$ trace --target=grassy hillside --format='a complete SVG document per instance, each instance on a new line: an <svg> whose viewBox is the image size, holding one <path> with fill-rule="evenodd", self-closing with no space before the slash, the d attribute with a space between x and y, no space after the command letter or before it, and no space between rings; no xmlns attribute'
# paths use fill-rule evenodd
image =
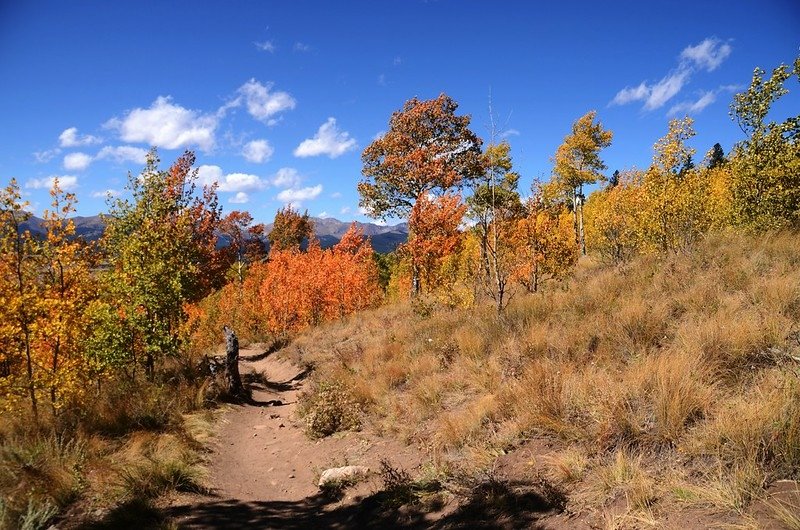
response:
<svg viewBox="0 0 800 530"><path fill-rule="evenodd" d="M586 257L572 278L537 295L518 295L499 318L491 306L449 310L419 303L384 307L308 331L291 346L300 360L314 366L317 385L326 394L307 398L310 426L318 426L320 415L336 415L336 402L357 403L370 423L385 433L425 446L443 473L485 473L495 467L498 457L541 440L548 444L547 455L533 463L570 492L570 510L597 510L623 498L626 506L623 516L653 522L673 508L705 507L746 516L753 505L777 479L797 479L800 464L800 237L793 232L756 237L726 234L711 235L690 252L664 258L642 257L620 267L605 265Z"/></svg>

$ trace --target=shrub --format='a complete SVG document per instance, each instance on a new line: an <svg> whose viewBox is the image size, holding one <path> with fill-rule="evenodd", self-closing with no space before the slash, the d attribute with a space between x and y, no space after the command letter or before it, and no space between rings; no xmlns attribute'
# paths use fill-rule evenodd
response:
<svg viewBox="0 0 800 530"><path fill-rule="evenodd" d="M359 404L354 400L350 391L343 383L335 381L323 381L318 384L315 390L301 398L300 414L305 418L307 434L312 438L321 438L342 431L359 429L361 425L361 410Z"/></svg>

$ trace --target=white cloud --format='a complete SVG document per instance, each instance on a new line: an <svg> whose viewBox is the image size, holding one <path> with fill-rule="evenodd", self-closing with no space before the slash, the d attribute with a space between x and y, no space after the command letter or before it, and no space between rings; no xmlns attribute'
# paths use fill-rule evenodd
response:
<svg viewBox="0 0 800 530"><path fill-rule="evenodd" d="M86 169L93 161L100 160L112 160L118 163L131 162L138 164L144 164L146 161L147 151L143 149L131 146L106 146L99 151L94 157L85 153L79 152L71 153L65 156L63 163L64 168L68 170L79 171Z"/></svg>
<svg viewBox="0 0 800 530"><path fill-rule="evenodd" d="M297 52L307 52L311 50L311 46L305 43L300 42L296 42L293 47L293 50Z"/></svg>
<svg viewBox="0 0 800 530"><path fill-rule="evenodd" d="M711 37L704 40L696 46L689 46L682 51L681 55L681 59L689 61L698 67L703 68L710 72L719 67L722 63L732 53L732 48L728 43L723 43L715 37Z"/></svg>
<svg viewBox="0 0 800 530"><path fill-rule="evenodd" d="M343 195L339 192L335 192L331 193L330 197L335 199L343 197L341 196Z"/></svg>
<svg viewBox="0 0 800 530"><path fill-rule="evenodd" d="M219 166L211 165L201 165L198 169L198 182L203 185L209 185L216 183L219 185L218 190L222 192L242 192L255 191L264 189L269 185L266 181L255 175L240 173L236 173L224 174L222 170Z"/></svg>
<svg viewBox="0 0 800 530"><path fill-rule="evenodd" d="M645 102L645 109L649 110L653 110L661 107L681 90L688 80L690 74L689 70L684 69L680 69L670 74L654 85L650 88L650 92Z"/></svg>
<svg viewBox="0 0 800 530"><path fill-rule="evenodd" d="M247 193L245 192L237 192L234 197L230 198L228 202L235 204L244 204L248 202L249 202L249 197Z"/></svg>
<svg viewBox="0 0 800 530"><path fill-rule="evenodd" d="M48 150L33 152L34 157L38 163L46 163L53 159L61 153L61 149L57 148Z"/></svg>
<svg viewBox="0 0 800 530"><path fill-rule="evenodd" d="M316 156L326 154L331 158L335 158L343 154L356 148L356 140L350 137L349 133L337 130L335 118L331 117L323 124L319 128L316 134L313 138L304 140L294 151L294 155L298 157L305 157Z"/></svg>
<svg viewBox="0 0 800 530"><path fill-rule="evenodd" d="M369 216L370 212L369 210L361 206L358 207L358 212L363 215Z"/></svg>
<svg viewBox="0 0 800 530"><path fill-rule="evenodd" d="M276 187L283 188L295 188L301 183L301 177L296 169L286 167L278 170L271 180L272 184Z"/></svg>
<svg viewBox="0 0 800 530"><path fill-rule="evenodd" d="M612 104L623 105L634 101L645 100L649 95L650 89L643 81L638 87L626 87L618 92L612 102Z"/></svg>
<svg viewBox="0 0 800 530"><path fill-rule="evenodd" d="M55 179L58 179L59 186L64 191L74 191L78 186L78 180L76 176L68 175L55 175L53 176L37 179L32 179L27 181L25 187L32 189L51 189L54 183Z"/></svg>
<svg viewBox="0 0 800 530"><path fill-rule="evenodd" d="M502 132L500 135L501 138L508 138L512 136L520 136L520 131L516 129L512 128L511 128Z"/></svg>
<svg viewBox="0 0 800 530"><path fill-rule="evenodd" d="M277 114L284 111L294 109L296 105L296 101L289 93L281 91L271 92L274 83L262 84L252 78L238 89L238 93L244 98L248 113L255 118L270 125L277 122L273 117Z"/></svg>
<svg viewBox="0 0 800 530"><path fill-rule="evenodd" d="M66 148L83 146L101 143L102 139L98 137L90 135L79 135L77 127L70 127L62 132L59 136L60 147Z"/></svg>
<svg viewBox="0 0 800 530"><path fill-rule="evenodd" d="M260 42L253 42L257 49L271 53L275 52L276 48L275 44L271 41L264 41Z"/></svg>
<svg viewBox="0 0 800 530"><path fill-rule="evenodd" d="M636 87L627 87L619 91L611 102L612 104L623 105L635 101L645 101L644 108L647 110L653 110L661 107L678 93L688 81L691 71L686 68L679 68L679 69L665 77L657 83L648 86L644 81Z"/></svg>
<svg viewBox="0 0 800 530"><path fill-rule="evenodd" d="M669 74L656 83L650 84L644 81L634 87L625 87L617 93L609 105L624 105L632 102L644 101L644 110L651 111L662 107L682 90L689 82L692 76L699 68L713 71L732 53L731 45L722 43L718 38L707 38L698 45L686 47L681 53L678 67ZM703 103L699 102L702 106L694 110L700 110L714 101L707 98ZM672 114L675 108L689 108L685 102L673 107L668 114Z"/></svg>
<svg viewBox="0 0 800 530"><path fill-rule="evenodd" d="M81 171L86 169L90 165L93 160L93 157L87 154L80 152L74 152L76 153L71 153L65 156L63 162L63 166L66 170L75 171Z"/></svg>
<svg viewBox="0 0 800 530"><path fill-rule="evenodd" d="M224 182L220 182L220 191L228 191L235 192L246 190L258 190L266 187L268 184L259 177L255 175L242 173L233 173L225 175Z"/></svg>
<svg viewBox="0 0 800 530"><path fill-rule="evenodd" d="M144 149L131 146L108 146L101 149L96 156L95 159L100 160L112 160L118 163L131 162L138 164L145 164L148 151Z"/></svg>
<svg viewBox="0 0 800 530"><path fill-rule="evenodd" d="M269 160L274 152L274 150L267 140L262 139L258 140L254 140L247 143L242 150L242 154L247 161L255 163L262 163Z"/></svg>
<svg viewBox="0 0 800 530"><path fill-rule="evenodd" d="M322 184L316 186L297 189L287 189L282 191L277 195L277 199L285 203L297 203L308 200L312 200L319 196L323 189Z"/></svg>
<svg viewBox="0 0 800 530"><path fill-rule="evenodd" d="M340 209L340 213L343 214L347 214L351 212L351 208L349 206L345 206Z"/></svg>
<svg viewBox="0 0 800 530"><path fill-rule="evenodd" d="M320 218L324 219L330 217L330 214L326 211L324 211L318 214L319 219Z"/></svg>
<svg viewBox="0 0 800 530"><path fill-rule="evenodd" d="M668 114L672 115L679 114L691 114L698 113L716 101L716 93L713 91L708 91L703 93L701 97L696 101L686 101L676 104L670 109Z"/></svg>
<svg viewBox="0 0 800 530"><path fill-rule="evenodd" d="M393 64L394 66L398 66L402 64L402 59L400 56L396 56L393 60Z"/></svg>
<svg viewBox="0 0 800 530"><path fill-rule="evenodd" d="M148 109L138 108L129 111L122 119L114 118L108 121L104 126L118 131L121 139L127 142L140 142L168 149L196 146L205 151L211 150L215 143L215 131L218 124L218 117L214 115L204 115L198 111L190 110L171 102L171 98L160 96Z"/></svg>
<svg viewBox="0 0 800 530"><path fill-rule="evenodd" d="M381 73L377 78L377 84L380 86L387 86L386 74Z"/></svg>
<svg viewBox="0 0 800 530"><path fill-rule="evenodd" d="M109 198L117 197L121 194L119 191L112 189L106 189L108 190L96 191L91 194L91 197L96 198L104 198L102 199Z"/></svg>

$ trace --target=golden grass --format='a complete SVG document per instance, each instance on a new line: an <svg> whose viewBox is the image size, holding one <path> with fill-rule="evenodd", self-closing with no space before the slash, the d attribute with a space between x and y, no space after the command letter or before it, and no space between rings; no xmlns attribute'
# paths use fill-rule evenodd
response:
<svg viewBox="0 0 800 530"><path fill-rule="evenodd" d="M427 305L425 312L406 304L393 304L303 333L290 348L299 359L315 365L318 380L339 379L350 387L368 414L366 420L384 431L432 448L438 458L461 464L469 456L491 465L491 456L533 435L549 437L556 448L547 465L553 477L579 489L602 483L625 493L633 511L623 517L650 520L657 497L742 511L769 479L796 478L800 465L800 383L798 379L800 352L800 237L788 232L759 237L714 233L689 253L665 257L647 256L616 268L585 259L572 278L543 292L515 298L499 318L490 304L460 310ZM687 468L678 484L652 474L664 460ZM620 476L631 482L623 488L618 482Z"/></svg>

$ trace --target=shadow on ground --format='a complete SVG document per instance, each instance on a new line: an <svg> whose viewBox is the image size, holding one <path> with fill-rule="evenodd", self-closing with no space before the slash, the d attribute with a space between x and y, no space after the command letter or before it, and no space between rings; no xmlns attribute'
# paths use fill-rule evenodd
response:
<svg viewBox="0 0 800 530"><path fill-rule="evenodd" d="M178 527L188 529L255 528L307 529L316 528L342 529L359 528L445 529L458 528L484 528L501 529L524 528L545 528L536 523L540 518L560 512L560 506L546 493L540 493L529 486L495 485L489 490L478 487L463 503L448 511L445 506L428 503L429 513L419 503L393 508L389 492L378 492L352 504L333 506L331 498L320 494L298 502L282 501L263 501L245 502L207 497L193 503L170 507L165 510L165 516L178 523Z"/></svg>

